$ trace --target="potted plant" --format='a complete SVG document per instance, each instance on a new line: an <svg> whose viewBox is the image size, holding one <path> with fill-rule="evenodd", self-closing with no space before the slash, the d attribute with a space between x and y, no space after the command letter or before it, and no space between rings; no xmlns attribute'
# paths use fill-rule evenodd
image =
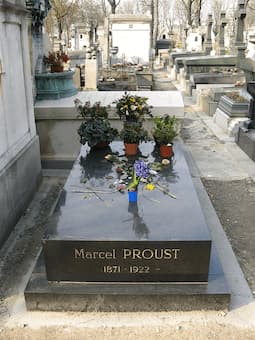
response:
<svg viewBox="0 0 255 340"><path fill-rule="evenodd" d="M68 63L67 62L69 59L68 55L65 53L61 51L58 51L54 52L50 52L49 51L48 56L44 56L44 61L51 69L51 73L59 72L63 72L64 68L64 63Z"/></svg>
<svg viewBox="0 0 255 340"><path fill-rule="evenodd" d="M73 82L74 71L70 70L70 69L64 72L64 65L69 59L68 55L60 50L55 52L49 52L48 55L43 58L45 64L50 67L50 72L46 71L47 72L37 73L35 76L36 88L36 100L45 100L58 99L68 97L75 95L78 91Z"/></svg>
<svg viewBox="0 0 255 340"><path fill-rule="evenodd" d="M160 147L160 153L161 157L165 158L169 158L173 156L173 142L174 138L178 135L178 124L177 120L175 116L163 115L165 116L159 117L154 117L153 121L154 119L155 126L152 133L155 141Z"/></svg>
<svg viewBox="0 0 255 340"><path fill-rule="evenodd" d="M146 141L144 142L148 141L148 132L144 129L143 128L141 124L136 122L132 122L126 121L123 126L123 128L120 133L120 137L124 142L125 147L126 155L133 156L131 155L136 155L139 142Z"/></svg>
<svg viewBox="0 0 255 340"><path fill-rule="evenodd" d="M146 115L150 117L152 117L151 111L151 107L147 103L148 98L135 95L132 95L125 92L123 96L114 102L116 106L117 113L121 119L125 121L136 122L140 122L144 121Z"/></svg>
<svg viewBox="0 0 255 340"><path fill-rule="evenodd" d="M82 117L84 120L78 129L78 133L80 137L80 143L84 145L87 142L92 149L93 147L102 148L108 146L114 139L118 134L117 129L112 128L108 119L108 115L106 107L101 106L99 102L97 102L92 105L88 101L83 105L79 99L75 99L75 105L80 117Z"/></svg>

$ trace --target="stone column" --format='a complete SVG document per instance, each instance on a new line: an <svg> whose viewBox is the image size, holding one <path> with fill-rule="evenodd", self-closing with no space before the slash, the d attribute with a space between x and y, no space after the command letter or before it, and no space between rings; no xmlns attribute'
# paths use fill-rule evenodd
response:
<svg viewBox="0 0 255 340"><path fill-rule="evenodd" d="M185 27L187 28L184 28L183 42L183 46L186 51L187 48L187 40L188 32L189 28Z"/></svg>
<svg viewBox="0 0 255 340"><path fill-rule="evenodd" d="M225 53L225 26L227 25L226 14L225 12L221 12L221 17L219 33L219 53L220 55L224 55Z"/></svg>
<svg viewBox="0 0 255 340"><path fill-rule="evenodd" d="M85 66L85 90L90 90L94 91L97 90L98 67L97 58L97 50L92 48L89 48L87 51L86 55Z"/></svg>
<svg viewBox="0 0 255 340"><path fill-rule="evenodd" d="M210 14L208 15L207 30L205 42L205 49L206 55L210 55L210 53L212 49L212 39L211 34L213 22L212 14Z"/></svg>
<svg viewBox="0 0 255 340"><path fill-rule="evenodd" d="M246 0L238 0L238 4L236 20L235 42L235 46L239 57L245 57L246 44L245 44L243 35L244 31L244 21L246 16L245 1Z"/></svg>
<svg viewBox="0 0 255 340"><path fill-rule="evenodd" d="M108 67L109 65L109 18L105 18L104 25L104 37L103 54L103 67Z"/></svg>

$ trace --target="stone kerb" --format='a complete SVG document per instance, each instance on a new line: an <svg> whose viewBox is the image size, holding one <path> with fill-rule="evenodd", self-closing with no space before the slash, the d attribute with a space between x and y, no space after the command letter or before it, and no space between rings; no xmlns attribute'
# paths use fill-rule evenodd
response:
<svg viewBox="0 0 255 340"><path fill-rule="evenodd" d="M215 87L205 88L198 90L197 91L197 104L203 112L210 116L214 115L218 106L220 99L224 94L230 92L234 92L239 93L239 89L235 87L233 86L235 85L227 86L221 84L220 87Z"/></svg>
<svg viewBox="0 0 255 340"><path fill-rule="evenodd" d="M236 136L238 132L239 128L247 118L249 110L249 101L242 102L238 102L225 95L220 98L219 104L214 116L214 122L226 132L230 136Z"/></svg>
<svg viewBox="0 0 255 340"><path fill-rule="evenodd" d="M225 95L223 95L220 100L219 103L219 108L224 112L230 117L248 117L249 109L249 102L237 102L232 100L232 99Z"/></svg>
<svg viewBox="0 0 255 340"><path fill-rule="evenodd" d="M246 117L231 117L222 110L219 108L217 108L213 118L214 123L220 127L227 135L231 137L235 137L236 136L238 132L240 127L247 119Z"/></svg>

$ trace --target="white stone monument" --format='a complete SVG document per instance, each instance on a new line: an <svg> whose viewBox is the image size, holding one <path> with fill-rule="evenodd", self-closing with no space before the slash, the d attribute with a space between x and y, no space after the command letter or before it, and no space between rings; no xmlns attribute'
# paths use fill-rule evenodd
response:
<svg viewBox="0 0 255 340"><path fill-rule="evenodd" d="M150 51L151 16L139 15L110 15L110 25L109 29L111 30L111 46L118 47L117 59L122 62L129 62L145 64L149 63Z"/></svg>
<svg viewBox="0 0 255 340"><path fill-rule="evenodd" d="M98 67L97 54L97 49L95 48L89 48L86 54L85 67L85 90L97 90Z"/></svg>
<svg viewBox="0 0 255 340"><path fill-rule="evenodd" d="M27 11L25 5L25 1L19 0L0 0L0 110L0 223L0 246L8 236L12 228L27 206L36 188L41 171L40 159L39 142L36 132L33 107L33 101L31 75L31 68L29 56L27 19Z"/></svg>

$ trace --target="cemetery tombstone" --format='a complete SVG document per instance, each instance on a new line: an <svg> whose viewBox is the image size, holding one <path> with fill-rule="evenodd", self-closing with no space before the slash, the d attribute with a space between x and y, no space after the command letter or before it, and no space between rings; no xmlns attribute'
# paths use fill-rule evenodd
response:
<svg viewBox="0 0 255 340"><path fill-rule="evenodd" d="M239 127L239 129L238 133L236 137L236 141L240 148L254 161L255 161L255 81L251 81L247 83L247 91L252 97L250 103L249 120L244 123L244 126Z"/></svg>
<svg viewBox="0 0 255 340"><path fill-rule="evenodd" d="M131 304L132 310L137 310L137 299L144 297L138 309L142 309L148 298L150 303L146 310L153 310L160 300L164 301L164 308L178 308L192 310L194 307L191 301L196 301L196 307L208 308L211 304L216 308L229 302L229 294L215 248L211 246L211 238L184 155L181 142L175 142L175 159L157 175L157 182L160 190L147 191L139 188L138 203L128 203L127 192L121 193L108 185L115 183L118 177L115 166L122 160L130 165L135 159L126 159L121 141L111 142L111 150L91 152L87 146L82 147L81 152L74 165L57 205L54 213L47 226L47 231L42 241L44 258L40 258L25 292L27 307L31 309L54 310L58 309L77 310L89 308L91 297L100 296L109 303L108 309L114 305L117 310ZM140 147L140 157L147 158L148 164L154 164L160 159L153 143L143 143ZM107 161L104 154L111 152L114 156L113 161ZM168 195L170 188L176 199ZM85 193L87 199L80 199Z"/></svg>
<svg viewBox="0 0 255 340"><path fill-rule="evenodd" d="M237 51L238 56L243 58L244 57L245 57L246 44L244 42L244 21L246 16L245 1L246 0L238 0L238 6L236 20L235 42L235 44Z"/></svg>
<svg viewBox="0 0 255 340"><path fill-rule="evenodd" d="M209 14L208 17L207 25L207 29L205 43L205 51L206 55L210 55L212 48L212 29L213 21L212 14Z"/></svg>
<svg viewBox="0 0 255 340"><path fill-rule="evenodd" d="M220 18L221 22L220 21L219 38L219 54L221 55L225 55L225 26L227 25L226 14L225 12L221 12Z"/></svg>

